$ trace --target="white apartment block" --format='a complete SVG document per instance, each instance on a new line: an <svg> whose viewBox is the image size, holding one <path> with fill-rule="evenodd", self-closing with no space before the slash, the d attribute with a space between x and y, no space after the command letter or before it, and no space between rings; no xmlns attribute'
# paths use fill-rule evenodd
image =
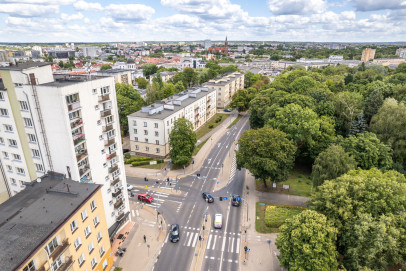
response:
<svg viewBox="0 0 406 271"><path fill-rule="evenodd" d="M193 69L200 68L205 68L206 64L206 62L201 58L181 58L180 63L180 69L191 68L195 68Z"/></svg>
<svg viewBox="0 0 406 271"><path fill-rule="evenodd" d="M132 85L132 70L118 69L110 69L106 70L103 70L97 71L97 75L102 76L106 76L115 78L114 79L115 83L119 83L128 84Z"/></svg>
<svg viewBox="0 0 406 271"><path fill-rule="evenodd" d="M237 72L230 72L211 80L203 84L203 85L207 87L211 90L216 90L217 102L217 108L225 108L231 101L234 94L240 89L244 89L244 74Z"/></svg>
<svg viewBox="0 0 406 271"><path fill-rule="evenodd" d="M169 80L175 75L179 72L172 72L164 71L166 72L161 72L159 73L163 82L167 82ZM152 80L158 75L156 74L152 74L154 75L150 75L150 77L149 82L152 83Z"/></svg>
<svg viewBox="0 0 406 271"><path fill-rule="evenodd" d="M25 184L36 180L49 171L63 172L71 179L83 183L90 182L103 185L102 192L108 227L112 230L118 227L128 219L129 205L124 168L114 80L113 77L52 75L51 64L30 62L0 69L1 80L0 85L0 170L10 195L13 196L24 188Z"/></svg>
<svg viewBox="0 0 406 271"><path fill-rule="evenodd" d="M193 87L149 106L144 107L139 111L128 116L131 151L138 155L162 158L169 156L169 135L173 128L175 120L182 118L189 120L193 125L194 130L197 130L216 114L216 91L205 87Z"/></svg>

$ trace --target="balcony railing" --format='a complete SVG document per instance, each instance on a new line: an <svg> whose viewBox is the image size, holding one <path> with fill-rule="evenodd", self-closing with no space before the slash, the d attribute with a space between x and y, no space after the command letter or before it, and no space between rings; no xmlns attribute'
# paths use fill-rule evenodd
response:
<svg viewBox="0 0 406 271"><path fill-rule="evenodd" d="M81 118L77 118L75 121L71 122L71 129L73 129L83 124L83 122Z"/></svg>
<svg viewBox="0 0 406 271"><path fill-rule="evenodd" d="M113 129L113 125L112 124L108 124L110 125L103 126L103 132L107 132Z"/></svg>
<svg viewBox="0 0 406 271"><path fill-rule="evenodd" d="M70 256L65 258L65 262L59 267L58 271L61 270L61 271L65 271L69 270L69 269L72 265L74 263L73 258L73 256Z"/></svg>
<svg viewBox="0 0 406 271"><path fill-rule="evenodd" d="M4 85L2 78L0 78L0 90L5 91L7 90Z"/></svg>
<svg viewBox="0 0 406 271"><path fill-rule="evenodd" d="M117 209L123 204L123 199L118 200L114 205L114 208Z"/></svg>
<svg viewBox="0 0 406 271"><path fill-rule="evenodd" d="M90 168L89 165L85 165L84 167L79 169L80 176L82 176L87 172L91 169Z"/></svg>
<svg viewBox="0 0 406 271"><path fill-rule="evenodd" d="M54 260L59 257L62 253L66 251L66 250L69 246L70 245L67 238L59 245L59 246L55 248L55 250L51 253L50 258L52 258L52 260Z"/></svg>
<svg viewBox="0 0 406 271"><path fill-rule="evenodd" d="M112 165L114 166L110 167L108 171L110 172L108 173L111 173L117 170L118 169L118 165Z"/></svg>
<svg viewBox="0 0 406 271"><path fill-rule="evenodd" d="M75 136L73 140L73 142L75 146L79 144L81 142L85 140L85 136L84 134L80 134L76 136Z"/></svg>
<svg viewBox="0 0 406 271"><path fill-rule="evenodd" d="M115 138L114 137L107 140L105 140L105 146L109 146L115 143Z"/></svg>
<svg viewBox="0 0 406 271"><path fill-rule="evenodd" d="M112 159L118 155L116 154L118 153L114 152L110 154L108 154L107 158L108 160Z"/></svg>
<svg viewBox="0 0 406 271"><path fill-rule="evenodd" d="M125 215L124 212L119 212L116 218L117 221L120 221L124 216Z"/></svg>
<svg viewBox="0 0 406 271"><path fill-rule="evenodd" d="M113 198L114 197L117 197L122 194L122 190L120 189L118 189L118 190L112 193Z"/></svg>
<svg viewBox="0 0 406 271"><path fill-rule="evenodd" d="M76 153L76 157L78 163L80 161L87 156L87 150L85 149L83 149L78 152L80 153Z"/></svg>
<svg viewBox="0 0 406 271"><path fill-rule="evenodd" d="M106 94L99 96L98 100L99 102L103 102L109 100L110 100L109 94Z"/></svg>
<svg viewBox="0 0 406 271"><path fill-rule="evenodd" d="M107 110L100 111L101 117L106 117L110 115L111 115L111 109L107 109Z"/></svg>
<svg viewBox="0 0 406 271"><path fill-rule="evenodd" d="M111 182L111 186L113 186L117 184L119 181L120 183L120 178L116 178Z"/></svg>
<svg viewBox="0 0 406 271"><path fill-rule="evenodd" d="M79 109L80 107L80 102L78 101L76 102L75 102L71 104L68 105L68 111L72 111L76 109Z"/></svg>

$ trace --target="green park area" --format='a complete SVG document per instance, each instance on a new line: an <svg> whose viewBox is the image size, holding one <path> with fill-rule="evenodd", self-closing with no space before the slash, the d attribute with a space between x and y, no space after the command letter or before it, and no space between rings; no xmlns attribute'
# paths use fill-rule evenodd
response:
<svg viewBox="0 0 406 271"><path fill-rule="evenodd" d="M213 129L222 124L230 115L228 114L217 113L210 121L196 131L196 136L198 141L201 137L202 137L208 133Z"/></svg>

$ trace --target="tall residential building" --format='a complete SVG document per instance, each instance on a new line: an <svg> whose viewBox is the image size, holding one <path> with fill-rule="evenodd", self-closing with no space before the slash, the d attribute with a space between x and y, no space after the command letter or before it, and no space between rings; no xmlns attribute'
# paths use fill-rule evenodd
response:
<svg viewBox="0 0 406 271"><path fill-rule="evenodd" d="M27 184L42 176L49 170L64 173L71 179L84 183L91 182L103 185L101 189L106 213L107 224L111 233L128 220L129 207L128 196L126 192L126 184L114 81L113 77L53 75L51 65L47 63L40 63L29 62L0 69L1 80L0 85L0 171L12 196L24 189Z"/></svg>
<svg viewBox="0 0 406 271"><path fill-rule="evenodd" d="M406 59L406 48L400 48L396 50L396 55L397 55L401 58L402 58Z"/></svg>
<svg viewBox="0 0 406 271"><path fill-rule="evenodd" d="M216 93L217 99L217 108L225 108L231 101L234 94L240 89L244 89L244 74L237 72L229 72L211 80L203 84L205 86L212 90L216 90L217 94Z"/></svg>
<svg viewBox="0 0 406 271"><path fill-rule="evenodd" d="M99 52L100 49L97 47L83 47L82 49L83 57L87 57L94 58L98 56Z"/></svg>
<svg viewBox="0 0 406 271"><path fill-rule="evenodd" d="M0 62L8 62L9 60L9 56L7 51L0 51Z"/></svg>
<svg viewBox="0 0 406 271"><path fill-rule="evenodd" d="M204 40L204 49L207 50L211 47L211 40Z"/></svg>
<svg viewBox="0 0 406 271"><path fill-rule="evenodd" d="M375 55L376 49L367 48L362 51L361 61L369 61L374 59Z"/></svg>
<svg viewBox="0 0 406 271"><path fill-rule="evenodd" d="M34 182L27 186L26 190L0 205L0 270L35 271L56 270L60 271L67 270L75 271L84 270L93 270L97 271L110 270L113 264L113 258L111 250L102 198L101 185L91 184L84 184L63 178L63 175L54 173L46 176L39 182Z"/></svg>
<svg viewBox="0 0 406 271"><path fill-rule="evenodd" d="M139 111L128 116L131 150L137 154L145 156L163 158L169 155L169 135L173 128L175 120L182 118L189 120L193 125L194 130L197 130L216 114L216 91L203 87L190 88L182 92L148 106L144 107Z"/></svg>

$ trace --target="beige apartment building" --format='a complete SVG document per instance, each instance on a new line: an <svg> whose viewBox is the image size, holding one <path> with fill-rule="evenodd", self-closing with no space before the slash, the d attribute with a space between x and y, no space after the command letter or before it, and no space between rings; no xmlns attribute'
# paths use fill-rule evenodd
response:
<svg viewBox="0 0 406 271"><path fill-rule="evenodd" d="M374 59L376 51L376 49L367 48L362 51L361 61L369 61Z"/></svg>
<svg viewBox="0 0 406 271"><path fill-rule="evenodd" d="M203 85L211 90L216 90L217 99L216 106L219 108L225 108L231 101L234 94L240 89L244 89L244 74L237 72L230 72L211 80L203 84Z"/></svg>
<svg viewBox="0 0 406 271"><path fill-rule="evenodd" d="M119 83L128 84L132 85L132 72L131 70L119 69L109 69L107 70L97 71L97 75L102 76L114 77L114 79L115 83Z"/></svg>
<svg viewBox="0 0 406 271"><path fill-rule="evenodd" d="M374 59L373 62L375 64L386 66L397 66L402 63L405 63L406 61L406 59L400 58L380 58L378 59Z"/></svg>
<svg viewBox="0 0 406 271"><path fill-rule="evenodd" d="M127 116L128 120L131 151L138 155L162 158L169 156L169 135L173 128L175 121L180 118L184 118L190 121L193 125L194 130L197 130L216 114L216 90L205 87L194 87L157 102L149 106L145 106L139 111Z"/></svg>

